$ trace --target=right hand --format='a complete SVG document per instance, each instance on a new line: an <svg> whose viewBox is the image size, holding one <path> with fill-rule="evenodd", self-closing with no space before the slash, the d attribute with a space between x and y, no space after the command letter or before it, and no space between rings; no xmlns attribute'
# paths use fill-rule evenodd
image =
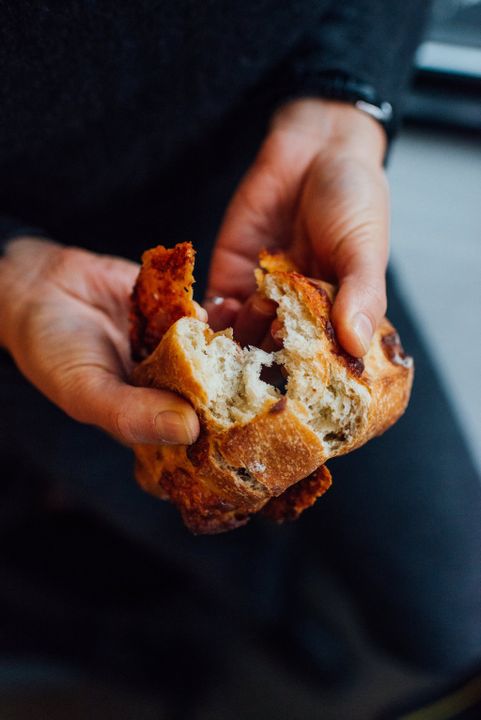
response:
<svg viewBox="0 0 481 720"><path fill-rule="evenodd" d="M2 311L0 342L11 354L22 373L44 394L71 417L81 422L98 426L124 444L146 443L191 444L199 434L199 423L193 408L183 399L168 391L133 387L127 382L133 364L130 358L128 334L129 297L139 269L135 263L116 257L98 255L76 248L68 248L46 240L19 238L9 243L5 256L0 261L0 304Z"/></svg>
<svg viewBox="0 0 481 720"><path fill-rule="evenodd" d="M282 249L290 255L304 275L337 283L339 287L332 309L332 321L339 342L349 354L359 358L367 352L375 329L386 311L385 272L388 256L388 189L383 168L386 140L385 132L377 121L347 103L321 99L305 98L288 103L276 112L269 132L256 159L236 191L227 210L213 253L207 296L224 298L224 302L208 305L211 326L216 330L232 323L236 339L243 345L261 343L275 315L275 305L255 292L254 271L260 249Z"/></svg>

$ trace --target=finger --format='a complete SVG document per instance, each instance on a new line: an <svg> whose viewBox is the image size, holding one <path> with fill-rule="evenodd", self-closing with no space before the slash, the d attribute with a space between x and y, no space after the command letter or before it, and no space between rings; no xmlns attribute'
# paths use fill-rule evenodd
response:
<svg viewBox="0 0 481 720"><path fill-rule="evenodd" d="M380 242L375 237L362 243L353 242L353 248L349 258L343 263L343 272L340 277L340 288L335 300L332 312L332 320L338 338L342 346L351 354L356 357L361 357L368 351L373 334L386 311L385 262L384 253L380 252Z"/></svg>
<svg viewBox="0 0 481 720"><path fill-rule="evenodd" d="M309 236L316 258L323 270L323 275L332 275L338 280L339 288L332 311L332 320L338 339L347 352L357 357L363 356L368 350L372 336L386 309L385 278L389 240L388 221L389 213L388 190L385 177L381 169L364 163L338 160L326 167L321 158L312 175L311 184L305 196L305 213Z"/></svg>
<svg viewBox="0 0 481 720"><path fill-rule="evenodd" d="M185 400L168 391L130 386L106 369L93 367L88 369L79 369L72 376L64 393L68 399L62 405L64 410L75 419L85 423L98 426L123 443L129 445L140 443L153 444L192 444L199 434L199 421L193 409Z"/></svg>
<svg viewBox="0 0 481 720"><path fill-rule="evenodd" d="M267 353L276 352L283 347L282 322L276 317L271 323L263 339L259 345L259 347Z"/></svg>
<svg viewBox="0 0 481 720"><path fill-rule="evenodd" d="M256 292L247 301L242 307L239 312L234 327L234 338L242 345L247 345L260 346L263 340L268 333L270 325L276 314L277 304Z"/></svg>
<svg viewBox="0 0 481 720"><path fill-rule="evenodd" d="M194 301L193 303L195 308L196 316L197 319L203 322L207 322L208 320L208 314L206 310L200 305L196 302Z"/></svg>
<svg viewBox="0 0 481 720"><path fill-rule="evenodd" d="M226 298L217 296L208 298L205 302L204 305L208 315L208 321L211 328L216 332L233 326L236 318L241 307L241 303L237 300L233 298Z"/></svg>
<svg viewBox="0 0 481 720"><path fill-rule="evenodd" d="M233 297L243 303L255 289L254 270L257 266L257 257L260 249L267 244L260 241L255 252L251 257L245 257L238 253L217 245L212 257L207 293L208 297Z"/></svg>
<svg viewBox="0 0 481 720"><path fill-rule="evenodd" d="M276 349L283 345L283 325L280 319L277 318L273 320L270 329L270 336L273 342Z"/></svg>

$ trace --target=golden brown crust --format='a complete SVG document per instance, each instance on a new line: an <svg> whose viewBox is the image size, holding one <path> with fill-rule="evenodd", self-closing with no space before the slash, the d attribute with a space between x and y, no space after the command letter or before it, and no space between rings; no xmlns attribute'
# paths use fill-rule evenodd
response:
<svg viewBox="0 0 481 720"><path fill-rule="evenodd" d="M181 394L192 403L197 411L202 411L207 398L204 388L197 379L190 358L186 357L183 347L178 338L178 327L174 324L165 334L162 340L151 354L140 364L133 369L132 380L135 385L142 387L151 387L167 389ZM215 334L205 325L206 336L210 339Z"/></svg>
<svg viewBox="0 0 481 720"><path fill-rule="evenodd" d="M321 466L308 476L298 482L290 487L283 493L280 496L271 498L261 510L262 515L278 523L286 521L294 521L301 515L303 511L312 506L320 496L321 496L328 490L332 483L331 475L326 466Z"/></svg>
<svg viewBox="0 0 481 720"><path fill-rule="evenodd" d="M131 352L133 360L140 360L148 356L155 348L166 331L175 321L184 316L195 316L192 287L194 281L193 272L195 251L190 243L180 243L170 250L160 245L145 252L142 257L142 265L132 293L130 319L130 332Z"/></svg>
<svg viewBox="0 0 481 720"><path fill-rule="evenodd" d="M266 249L262 249L259 254L258 262L259 264L259 268L266 273L281 272L298 272L298 269L292 259L283 251L279 250L270 252Z"/></svg>
<svg viewBox="0 0 481 720"><path fill-rule="evenodd" d="M175 323L166 333L154 352L133 371L133 383L139 386L168 389L181 394L190 401L199 416L203 430L200 439L191 447L168 447L144 446L135 448L138 463L136 471L138 481L146 490L161 497L167 497L179 507L185 522L194 533L218 532L246 523L249 515L258 511L270 497L278 495L291 485L314 471L324 460L322 445L316 436L293 411L294 402L284 398L268 401L264 411L249 423L226 430L205 409L205 391L196 378L193 367L178 337L179 325ZM214 338L214 333L205 325L205 333L208 340Z"/></svg>
<svg viewBox="0 0 481 720"><path fill-rule="evenodd" d="M375 332L369 351L364 359L365 365L365 379L371 391L371 400L368 417L368 422L363 434L353 446L352 449L359 447L373 437L381 434L397 421L405 410L408 403L414 377L414 365L412 359L405 354L399 341L398 344L398 358L386 352L385 347L386 338L391 338L393 334L397 336L390 322L385 317ZM402 363L397 359L402 357Z"/></svg>
<svg viewBox="0 0 481 720"><path fill-rule="evenodd" d="M264 486L270 496L276 496L283 492L294 483L307 476L323 463L325 459L322 444L314 433L295 413L293 408L294 402L283 397L280 401L273 401L267 409L247 424L234 427L223 434L218 441L219 452L230 465L246 468L251 476ZM276 409L280 404L283 409Z"/></svg>
<svg viewBox="0 0 481 720"><path fill-rule="evenodd" d="M284 473L283 482L272 483L269 476L263 483L262 463L249 461L250 469L244 467L239 457L232 466L222 451L223 436L203 430L200 439L191 447L180 446L174 447L144 445L136 447L136 478L143 489L162 499L168 499L178 507L185 523L192 532L208 534L222 532L245 524L253 513L257 512L278 495L282 498L286 491L298 489L286 497L278 506L272 505L268 515L279 522L283 519L294 519L330 486L330 475L326 469L316 467L306 478L306 468L313 467L304 463L297 468L290 461L291 474ZM285 456L288 439L287 437L282 448ZM255 455L260 456L259 450L255 448ZM281 466L277 456L275 465ZM301 486L296 480L306 481Z"/></svg>
<svg viewBox="0 0 481 720"><path fill-rule="evenodd" d="M140 338L140 348L147 348L145 337L162 339L154 351L134 370L133 380L136 385L169 389L182 395L190 401L199 415L202 431L199 440L191 447L151 446L136 446L136 477L143 488L154 495L172 501L179 509L186 525L195 533L212 533L225 531L245 524L252 514L260 511L277 521L296 517L330 486L330 473L323 466L328 457L320 440L302 419L303 409L291 398L269 399L260 413L248 424L239 423L227 429L206 410L206 394L178 336L178 323L166 328L168 316L165 312L160 320L150 322L148 333L133 335ZM392 326L385 319L376 332L369 352L362 361L348 355L338 343L330 321L330 313L335 294L334 286L306 278L296 272L292 262L282 253L274 255L263 252L260 259L261 269L256 276L261 292L268 273L289 292L295 293L321 332L324 346L317 365L321 368L334 364L345 371L346 376L366 389L372 395L367 414L353 441L342 443L330 451L329 457L348 452L389 427L403 412L408 400L413 374L412 363L405 356ZM180 276L190 286L192 269L183 275L180 271L175 280L163 280L165 287L174 292ZM204 329L207 343L212 340L214 334L205 324ZM150 307L144 303L142 317L152 318ZM191 295L183 305L193 316ZM177 303L171 317L183 308ZM146 293L147 285L140 282L139 287ZM188 252L186 263L193 262ZM133 299L138 302L139 290Z"/></svg>
<svg viewBox="0 0 481 720"><path fill-rule="evenodd" d="M405 354L398 336L390 322L384 317L374 334L369 351L363 359L351 357L339 344L330 320L331 309L336 293L334 286L322 281L307 278L296 272L287 272L274 270L271 274L286 290L297 294L305 310L309 312L312 320L323 332L325 343L325 348L329 353L329 363L337 363L344 368L351 379L363 385L369 390L371 397L367 417L352 442L342 444L335 448L329 456L324 458L324 462L331 457L348 453L364 444L370 439L381 434L400 418L408 403L414 375L413 360ZM264 255L265 267L283 267L280 258L277 254L272 261ZM319 359L319 366L326 365L327 357L324 349ZM262 292L265 276L260 279L260 288Z"/></svg>
<svg viewBox="0 0 481 720"><path fill-rule="evenodd" d="M267 491L260 485L242 478L235 469L228 466L217 453L215 437L203 431L198 441L192 446L163 446L141 445L135 447L136 459L136 479L144 490L163 499L168 499L178 507L185 523L191 531L197 534L204 533L210 534L226 531L245 524L251 515L261 509L269 498Z"/></svg>

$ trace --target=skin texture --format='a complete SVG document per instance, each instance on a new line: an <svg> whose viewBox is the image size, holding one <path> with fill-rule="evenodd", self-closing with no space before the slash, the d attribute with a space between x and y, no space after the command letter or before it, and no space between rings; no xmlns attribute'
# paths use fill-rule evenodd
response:
<svg viewBox="0 0 481 720"><path fill-rule="evenodd" d="M385 272L388 255L388 190L382 166L386 143L384 132L376 121L350 105L313 99L293 102L281 109L273 119L270 131L253 165L241 183L227 210L217 243L212 265L208 295L227 298L223 304L206 303L211 325L216 329L232 323L237 337L242 343L258 344L266 334L273 316L273 305L261 301L254 291L253 271L260 248L281 248L289 251L305 275L338 282L340 287L333 309L333 322L340 342L350 354L359 357L365 354L374 331L386 311Z"/></svg>
<svg viewBox="0 0 481 720"><path fill-rule="evenodd" d="M288 104L277 113L257 158L232 199L218 237L211 270L209 295L227 298L219 304L207 303L210 322L215 329L233 324L238 338L244 343L272 345L270 327L275 307L254 293L254 270L260 248L286 247L306 274L340 282L332 317L341 345L354 356L365 354L372 332L385 312L384 272L387 260L388 216L387 189L382 167L385 144L384 132L375 121L348 105L320 100L303 100ZM0 304L2 308L0 344L9 351L23 374L45 395L76 420L98 426L125 444L146 443L194 443L200 427L192 406L174 394L156 389L134 388L125 381L131 369L127 325L129 296L139 269L136 264L117 258L98 255L74 248L66 248L48 240L18 238L9 243L5 257L0 260ZM205 319L205 312L198 307L198 318Z"/></svg>

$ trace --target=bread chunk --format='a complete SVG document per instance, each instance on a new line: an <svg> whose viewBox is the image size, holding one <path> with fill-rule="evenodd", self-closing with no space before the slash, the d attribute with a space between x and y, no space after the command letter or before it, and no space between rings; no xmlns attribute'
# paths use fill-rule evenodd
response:
<svg viewBox="0 0 481 720"><path fill-rule="evenodd" d="M231 329L215 333L206 324L191 316L182 317L171 324L152 353L134 369L133 380L136 385L170 389L189 400L200 417L202 435L192 447L136 446L137 478L146 490L176 503L188 527L195 533L221 532L246 523L251 515L265 508L265 514L277 520L296 517L330 485L329 471L320 469L329 458L349 452L385 430L400 417L407 404L413 377L413 361L405 356L393 327L385 318L381 324L363 361L350 356L339 346L329 318L335 291L330 284L308 279L296 272L288 256L262 253L256 276L260 292L276 303L282 347L271 354L254 347L241 348L233 338ZM261 379L262 368L275 364L283 368L288 381L284 392ZM304 479L303 485L280 500L273 501Z"/></svg>
<svg viewBox="0 0 481 720"><path fill-rule="evenodd" d="M130 329L131 357L137 361L144 359L153 351L167 330L175 321L184 316L195 316L195 309L193 303L193 275L195 251L190 243L181 243L170 249L159 246L145 252L142 257L142 266L131 295Z"/></svg>

